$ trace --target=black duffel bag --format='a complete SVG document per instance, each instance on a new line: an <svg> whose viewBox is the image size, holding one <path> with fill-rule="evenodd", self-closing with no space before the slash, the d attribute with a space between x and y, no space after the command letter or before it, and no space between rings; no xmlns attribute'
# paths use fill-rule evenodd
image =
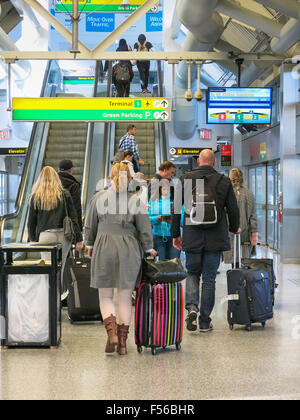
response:
<svg viewBox="0 0 300 420"><path fill-rule="evenodd" d="M187 277L187 273L183 266L180 258L176 258L171 260L162 260L144 259L142 269L142 276L143 280L149 283L175 283L181 281Z"/></svg>

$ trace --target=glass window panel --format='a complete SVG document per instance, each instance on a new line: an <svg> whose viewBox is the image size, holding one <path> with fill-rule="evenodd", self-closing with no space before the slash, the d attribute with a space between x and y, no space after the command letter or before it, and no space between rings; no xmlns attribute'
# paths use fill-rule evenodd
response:
<svg viewBox="0 0 300 420"><path fill-rule="evenodd" d="M267 167L267 204L274 205L275 205L275 194L274 175L274 167L273 165Z"/></svg>

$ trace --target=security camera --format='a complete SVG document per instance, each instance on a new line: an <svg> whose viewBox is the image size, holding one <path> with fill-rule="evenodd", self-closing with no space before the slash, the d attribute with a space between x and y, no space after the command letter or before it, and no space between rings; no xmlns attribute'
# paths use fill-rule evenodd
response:
<svg viewBox="0 0 300 420"><path fill-rule="evenodd" d="M198 89L195 93L195 95L194 95L197 100L197 101L201 101L203 98L203 91L202 93L201 89Z"/></svg>
<svg viewBox="0 0 300 420"><path fill-rule="evenodd" d="M191 89L188 89L185 93L185 97L188 102L192 101L193 97L193 91L192 93Z"/></svg>

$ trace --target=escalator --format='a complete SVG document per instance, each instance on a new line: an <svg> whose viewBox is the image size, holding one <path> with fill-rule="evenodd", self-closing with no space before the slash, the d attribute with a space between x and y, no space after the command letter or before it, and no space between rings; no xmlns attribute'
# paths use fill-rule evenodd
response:
<svg viewBox="0 0 300 420"><path fill-rule="evenodd" d="M167 159L167 141L166 136L165 123L157 123L149 122L147 123L138 122L134 123L137 129L135 137L141 159L146 163L141 169L146 178L152 178L155 174L161 163ZM113 156L119 147L119 141L127 132L128 123L116 123L113 132L114 139L113 146ZM163 80L160 60L157 65L158 84L153 86L153 97L164 97L164 93L162 80ZM139 93L133 94L133 96L139 97L144 96Z"/></svg>
<svg viewBox="0 0 300 420"><path fill-rule="evenodd" d="M73 164L72 174L80 183L82 182L84 166L84 161L86 146L88 127L88 123L74 123L70 124L58 123L51 123L50 126L44 162L43 166L52 166L53 168L57 168L60 161L64 159L72 160Z"/></svg>
<svg viewBox="0 0 300 420"><path fill-rule="evenodd" d="M73 123L39 122L34 124L30 140L24 169L15 205L16 209L15 213L5 215L0 218L0 232L1 244L27 241L27 231L26 226L29 197L33 186L39 176L41 169L45 166L51 166L56 170L60 161L64 159L68 159L72 160L74 166L73 173L77 180L83 184L82 191L83 212L85 208L88 186L88 176L91 169L89 164L91 153L90 149L93 138L94 123ZM53 77L54 62L49 62L45 76L41 96L42 97L65 96L83 96L76 94L67 94L59 91L62 84L60 79ZM97 76L95 79L94 96L97 89ZM59 68L55 62L58 70Z"/></svg>
<svg viewBox="0 0 300 420"><path fill-rule="evenodd" d="M139 169L144 173L145 177L152 178L156 172L156 163L155 140L155 123L139 123L134 123L137 129L135 137L141 159L145 161L145 165ZM122 137L126 134L128 123L116 123L115 132L115 150L119 149L119 142Z"/></svg>
<svg viewBox="0 0 300 420"><path fill-rule="evenodd" d="M55 123L40 122L34 123L23 173L15 205L16 212L0 217L0 239L2 244L27 241L27 233L26 226L29 198L32 188L38 177L42 168L47 165L57 169L59 161L66 158L72 160L74 166L73 173L77 180L82 183L82 192L81 196L83 215L100 179L105 181L110 172L112 158L119 140L126 132L128 124L116 123ZM136 138L141 157L146 163L142 170L146 177L153 177L160 163L166 160L167 153L166 148L167 143L165 123L136 123L137 129ZM49 62L45 76L41 97L60 96L83 96L76 94L67 94L59 91L62 81L59 77L55 77L55 69L59 69L57 62ZM104 80L101 76L101 62L97 62L95 77L93 96L111 96L111 73ZM160 63L158 63L158 87L153 89L153 96L164 96Z"/></svg>

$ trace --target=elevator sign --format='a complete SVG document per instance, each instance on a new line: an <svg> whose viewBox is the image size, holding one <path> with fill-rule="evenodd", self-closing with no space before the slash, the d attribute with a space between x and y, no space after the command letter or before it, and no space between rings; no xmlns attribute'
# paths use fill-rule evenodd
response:
<svg viewBox="0 0 300 420"><path fill-rule="evenodd" d="M43 121L48 122L55 121L59 121L114 122L130 121L135 122L167 122L171 121L171 99L161 98L62 98L13 98L12 103L12 117L14 121Z"/></svg>

